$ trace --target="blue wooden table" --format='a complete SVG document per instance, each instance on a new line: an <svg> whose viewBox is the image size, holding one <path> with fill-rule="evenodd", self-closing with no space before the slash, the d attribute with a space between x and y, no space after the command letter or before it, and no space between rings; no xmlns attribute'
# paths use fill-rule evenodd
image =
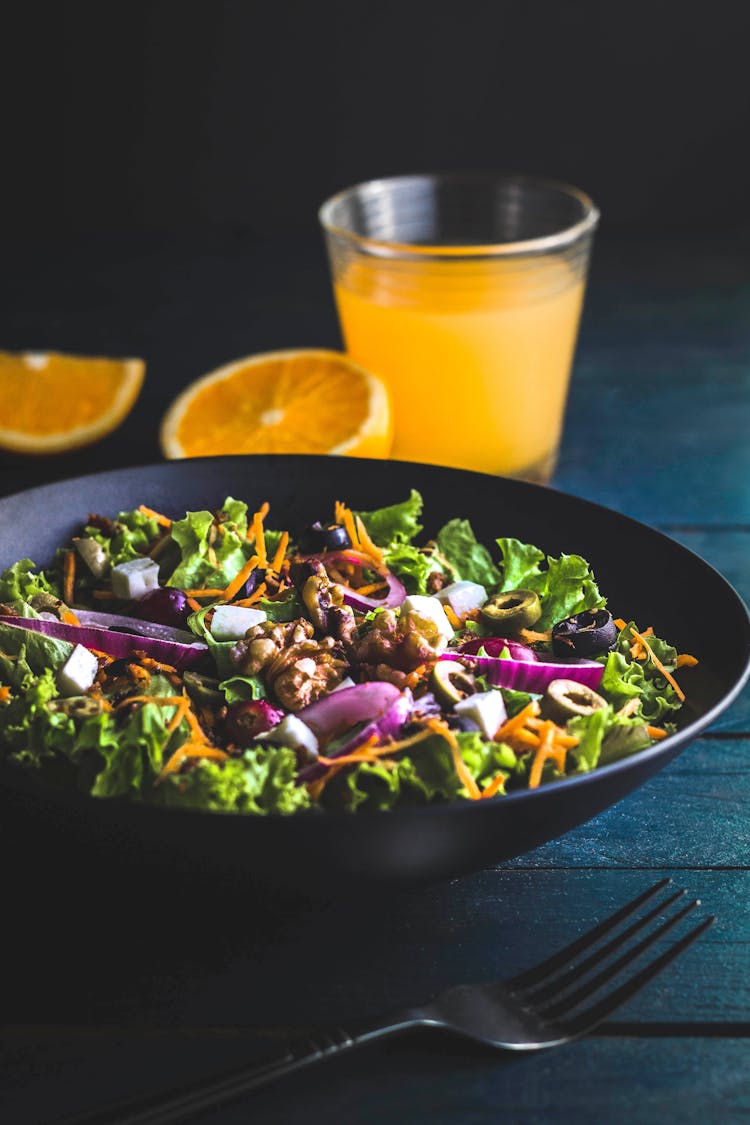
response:
<svg viewBox="0 0 750 1125"><path fill-rule="evenodd" d="M718 917L714 928L593 1036L553 1052L519 1058L484 1052L438 1036L418 1035L313 1069L240 1105L200 1117L204 1125L245 1122L571 1122L735 1122L750 1114L750 695L747 691L721 721L646 786L593 821L519 860L441 885L367 901L281 905L253 899L236 905L231 919L217 915L209 949L184 930L154 929L131 901L101 918L94 934L52 905L48 934L24 926L24 901L4 902L1 1029L7 1122L50 1122L103 1100L197 1078L259 1054L295 1030L339 1022L421 1000L447 984L498 977L532 964L664 874L673 877ZM556 485L655 525L707 558L750 600L750 283L745 246L708 238L687 252L678 244L619 245L602 239L590 291ZM82 455L42 464L0 463L1 491L97 467L157 459L156 420L179 384L236 355L282 346L337 343L321 252L261 247L234 237L221 240L80 246L11 255L13 287L4 297L4 346L136 352L150 360L148 385L133 416L117 435Z"/></svg>

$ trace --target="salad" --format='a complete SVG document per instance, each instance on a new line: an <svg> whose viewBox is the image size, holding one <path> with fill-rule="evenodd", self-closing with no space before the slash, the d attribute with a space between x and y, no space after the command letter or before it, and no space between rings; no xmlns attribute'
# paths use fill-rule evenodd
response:
<svg viewBox="0 0 750 1125"><path fill-rule="evenodd" d="M646 628L612 616L586 560L577 555L546 556L538 547L503 537L490 547L478 542L467 519L452 518L428 540L421 525L422 497L414 490L406 500L371 512L358 512L337 501L329 518L305 528L282 529L264 504L255 512L231 496L219 508L172 519L143 505L112 517L93 513L45 571L24 558L0 575L0 761L92 795L229 813L290 814L312 809L384 809L436 801L491 799L591 770L642 750L667 735L686 695L675 674L697 662Z"/></svg>

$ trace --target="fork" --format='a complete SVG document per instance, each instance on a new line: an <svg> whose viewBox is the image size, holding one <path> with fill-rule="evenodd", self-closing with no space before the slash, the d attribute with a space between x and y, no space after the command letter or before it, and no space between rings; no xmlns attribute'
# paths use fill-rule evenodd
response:
<svg viewBox="0 0 750 1125"><path fill-rule="evenodd" d="M67 1125L169 1125L234 1100L259 1087L310 1064L393 1035L417 1028L437 1028L449 1031L483 1045L518 1051L528 1051L557 1046L575 1039L594 1029L675 959L715 922L713 915L706 918L653 960L587 1007L586 1002L605 987L619 981L625 969L699 905L697 898L673 910L686 891L680 887L639 917L638 910L673 883L665 877L557 953L530 970L510 978L484 984L451 987L426 1004L358 1024L347 1031L338 1027L289 1047L279 1058L248 1068L244 1067L180 1090L118 1103L68 1120ZM601 940L633 917L629 925L600 946ZM623 950L614 961L608 961L618 950ZM634 940L641 930L645 935Z"/></svg>

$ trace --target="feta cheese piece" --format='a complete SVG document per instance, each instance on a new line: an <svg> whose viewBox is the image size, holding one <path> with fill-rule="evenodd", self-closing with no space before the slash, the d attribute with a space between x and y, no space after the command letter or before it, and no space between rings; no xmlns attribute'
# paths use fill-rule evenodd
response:
<svg viewBox="0 0 750 1125"><path fill-rule="evenodd" d="M454 631L445 613L443 606L435 597L422 595L411 595L406 597L400 607L401 613L413 613L421 617L432 620L446 645L454 637Z"/></svg>
<svg viewBox="0 0 750 1125"><path fill-rule="evenodd" d="M333 688L331 693L352 687L356 686L354 682L350 677L346 677L334 688Z"/></svg>
<svg viewBox="0 0 750 1125"><path fill-rule="evenodd" d="M266 740L286 746L296 751L302 751L308 760L318 757L318 739L310 727L294 715L290 713L279 723L263 735Z"/></svg>
<svg viewBox="0 0 750 1125"><path fill-rule="evenodd" d="M80 556L94 576L102 578L109 566L109 554L105 547L96 540L90 537L85 536L73 540L75 547Z"/></svg>
<svg viewBox="0 0 750 1125"><path fill-rule="evenodd" d="M241 639L251 627L266 621L267 617L266 612L249 607L222 605L215 609L210 629L212 637L218 641L228 641Z"/></svg>
<svg viewBox="0 0 750 1125"><path fill-rule="evenodd" d="M117 598L139 600L150 591L158 587L158 564L150 558L144 557L130 560L113 567L111 573L112 590Z"/></svg>
<svg viewBox="0 0 750 1125"><path fill-rule="evenodd" d="M488 739L493 739L498 729L507 717L507 713L502 695L499 690L491 690L484 692L472 694L461 700L454 705L455 713L476 723L483 735Z"/></svg>
<svg viewBox="0 0 750 1125"><path fill-rule="evenodd" d="M66 696L80 695L89 689L93 684L98 671L98 661L94 653L80 644L76 644L71 654L58 673L57 680L60 693Z"/></svg>
<svg viewBox="0 0 750 1125"><path fill-rule="evenodd" d="M469 581L458 581L447 586L436 593L435 597L443 604L448 604L457 616L461 616L479 608L487 602L487 590L480 584Z"/></svg>

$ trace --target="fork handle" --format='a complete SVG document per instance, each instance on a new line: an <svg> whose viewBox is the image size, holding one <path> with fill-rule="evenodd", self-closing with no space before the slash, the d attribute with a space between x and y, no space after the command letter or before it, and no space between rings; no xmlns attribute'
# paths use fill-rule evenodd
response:
<svg viewBox="0 0 750 1125"><path fill-rule="evenodd" d="M218 1077L199 1082L191 1086L125 1101L69 1119L64 1125L168 1125L187 1120L197 1114L237 1099L243 1095L316 1062L347 1052L356 1047L415 1028L427 1022L423 1013L418 1010L408 1010L386 1017L357 1024L356 1029L350 1032L338 1027L298 1041L287 1046L283 1054L256 1065L237 1068Z"/></svg>

